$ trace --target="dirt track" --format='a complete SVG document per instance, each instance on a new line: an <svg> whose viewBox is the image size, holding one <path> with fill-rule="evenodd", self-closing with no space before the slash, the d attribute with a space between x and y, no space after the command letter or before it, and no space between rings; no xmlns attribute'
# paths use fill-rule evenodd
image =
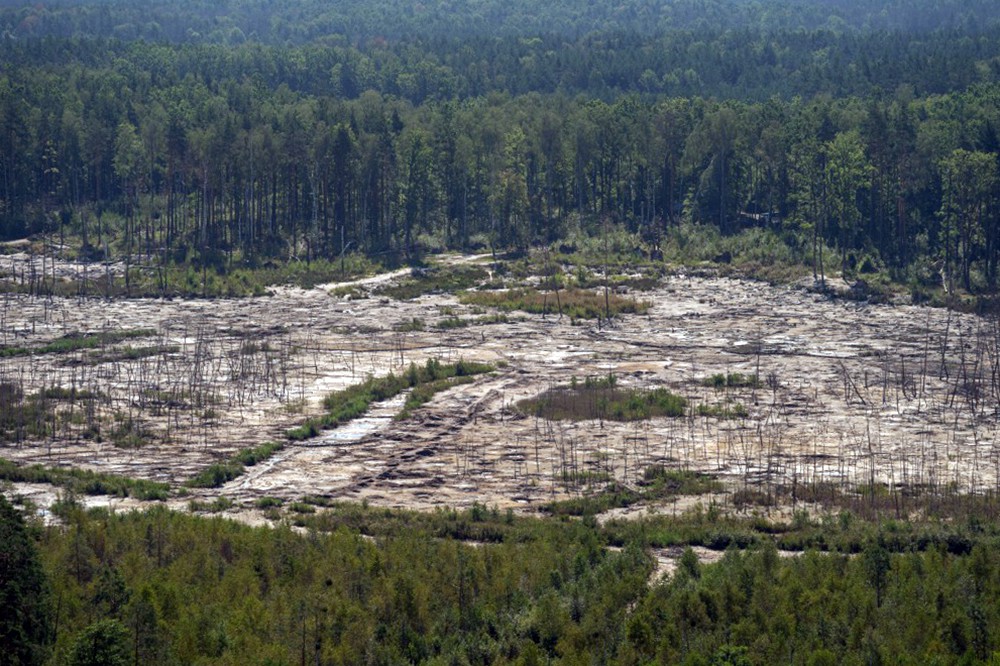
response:
<svg viewBox="0 0 1000 666"><path fill-rule="evenodd" d="M220 490L195 492L195 497L229 496L244 507L262 495L296 499L308 493L398 507L468 506L475 501L491 505L525 507L587 490L565 479L609 475L631 485L651 463L717 473L738 486L812 481L956 484L963 491L998 485L997 404L998 331L994 321L927 308L837 301L799 289L724 278L672 276L655 291L637 295L654 303L647 315L622 317L612 328L572 324L567 318L528 316L509 322L435 331L433 324L446 316L482 314L443 294L401 303L377 296L348 300L329 294L333 285L310 290L283 287L267 297L242 300L78 300L3 296L3 345L37 345L75 331L154 328L156 335L119 344L95 357L93 350L0 359L0 379L23 381L26 393L57 384L99 392L106 434L117 421L137 424L148 443L133 450L81 438L69 417L51 440L1 448L0 456L23 462L81 466L177 483L239 449L274 439L318 410L327 392L431 357L506 362L498 372L441 395L405 422L392 421L393 404L375 412L351 434L334 432L307 445L294 445ZM550 423L518 415L511 405L571 378L610 373L628 386L664 386L687 397L691 405L743 405L750 415L735 419L696 416L643 423ZM724 372L759 373L763 386L716 390L703 385L704 378ZM133 360L101 361L126 345L160 347L160 352ZM427 323L426 331L400 333L393 329L416 317ZM362 291L403 272L353 283Z"/></svg>

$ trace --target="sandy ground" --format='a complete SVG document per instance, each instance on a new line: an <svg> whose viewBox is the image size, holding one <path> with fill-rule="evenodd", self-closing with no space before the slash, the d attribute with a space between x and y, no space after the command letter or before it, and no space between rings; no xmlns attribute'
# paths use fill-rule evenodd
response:
<svg viewBox="0 0 1000 666"><path fill-rule="evenodd" d="M54 438L0 445L0 456L25 464L70 465L177 483L242 448L275 439L321 409L321 399L330 391L431 358L501 362L498 372L440 395L405 422L391 419L399 404L382 405L357 424L293 446L219 490L194 492L193 498L230 497L249 520L253 501L265 495L294 500L308 494L394 507L425 509L478 503L529 510L544 502L589 491L563 480L590 471L633 485L652 464L715 473L734 488L826 480L851 487L873 481L894 484L954 484L963 491L995 488L1000 480L997 430L1000 332L995 320L920 307L833 300L804 290L733 279L676 275L637 297L654 303L648 314L622 317L609 328L553 316L519 316L516 321L436 331L433 323L452 315L476 317L486 314L447 295L428 295L404 303L382 297L350 298L333 295L336 284L308 290L282 286L266 297L237 300L100 300L0 296L0 346L35 346L74 332L151 328L156 335L121 342L102 350L0 358L0 381L17 382L28 394L53 385L88 390L101 396L95 413L85 414L81 405L63 405ZM749 416L735 419L695 416L638 423L548 422L519 414L513 404L572 378L612 373L626 386L670 388L696 405L743 405ZM759 373L762 386L716 390L702 384L713 373ZM111 433L126 426L142 434L144 446L120 449ZM406 275L399 271L350 283L361 293ZM426 331L399 333L394 327L417 317L427 323ZM142 358L122 359L125 348L154 350ZM102 440L82 438L87 424L99 426Z"/></svg>

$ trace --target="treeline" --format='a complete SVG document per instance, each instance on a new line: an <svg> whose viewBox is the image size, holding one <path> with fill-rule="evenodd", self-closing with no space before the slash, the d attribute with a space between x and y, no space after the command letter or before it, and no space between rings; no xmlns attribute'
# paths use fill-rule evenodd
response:
<svg viewBox="0 0 1000 666"><path fill-rule="evenodd" d="M396 41L372 40L359 43L345 35L330 35L321 42L292 47L254 41L217 44L175 44L93 38L0 40L0 66L5 71L26 68L62 69L69 63L89 69L139 68L149 77L148 86L171 86L189 76L205 81L248 78L272 90L284 84L296 93L352 99L369 90L402 98L414 104L479 97L499 92L515 96L529 93L579 95L611 101L625 94L640 94L647 98L696 96L761 101L774 97L869 96L905 86L919 96L944 93L1000 79L1000 26L978 32L940 31L915 36L898 32L843 32L827 29L773 33L750 30L672 31L651 36L630 32L601 32L570 39L547 32L527 38L480 35L464 38L415 36Z"/></svg>
<svg viewBox="0 0 1000 666"><path fill-rule="evenodd" d="M112 36L132 40L231 43L247 39L276 44L300 44L338 34L364 40L371 38L394 39L412 35L469 37L486 35L519 36L551 33L575 37L597 32L622 31L650 34L676 30L809 30L818 29L926 32L942 29L975 32L998 21L995 4L987 0L895 0L875 3L858 0L631 0L613 3L561 0L540 5L526 0L457 0L418 4L396 0L350 0L334 3L314 0L286 3L273 0L225 0L217 3L204 0L106 0L84 3L56 0L44 3L26 3L22 0L4 0L0 2L0 33L18 38L44 36Z"/></svg>
<svg viewBox="0 0 1000 666"><path fill-rule="evenodd" d="M810 552L781 557L765 534L763 544L744 551L732 547L717 564L705 566L688 550L667 580L653 575L653 562L640 539L609 549L607 535L592 521L532 520L477 507L469 511L416 515L360 507L336 509L326 515L332 531L298 534L287 528L250 528L228 520L200 518L159 509L118 515L102 511L84 512L70 502L58 507L64 526L31 527L0 497L0 596L6 601L0 623L7 663L32 664L359 664L748 664L995 663L1000 651L1000 564L995 547L995 526L975 526L976 544L955 554L942 547L895 546L906 525L888 522L855 554ZM676 538L697 523L701 529L720 529L690 516L669 528ZM653 523L631 524L632 532L652 539L666 536ZM852 530L849 513L825 527L832 532ZM365 538L353 522L375 528L376 536ZM462 534L479 541L469 545L451 537Z"/></svg>
<svg viewBox="0 0 1000 666"><path fill-rule="evenodd" d="M198 74L172 75L175 48L132 46L131 57L105 65L70 64L8 67L0 79L0 234L7 238L43 231L79 236L85 256L129 255L163 263L192 261L221 268L292 256L336 258L345 249L376 253L412 250L415 246L520 248L565 237L570 231L607 220L643 233L650 250L681 221L713 225L727 235L750 225L766 225L809 254L819 272L830 267L888 269L899 279L947 280L974 290L995 287L998 252L998 86L991 84L938 96L915 97L906 91L863 99L819 97L754 103L688 98L652 99L630 94L609 102L559 94L493 95L413 104L404 98L368 90L351 99L266 85L260 77L284 78L285 58L254 60L268 52L251 48L215 53ZM823 256L824 247L836 248L835 258Z"/></svg>

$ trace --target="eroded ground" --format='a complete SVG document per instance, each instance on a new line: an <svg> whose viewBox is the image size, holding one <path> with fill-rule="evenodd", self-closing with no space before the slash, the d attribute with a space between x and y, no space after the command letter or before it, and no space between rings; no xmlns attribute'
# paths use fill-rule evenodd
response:
<svg viewBox="0 0 1000 666"><path fill-rule="evenodd" d="M646 315L623 316L609 328L556 316L518 315L503 323L486 323L487 312L460 304L454 295L428 295L402 302L369 293L379 284L406 276L400 273L313 289L279 288L267 297L237 300L105 300L0 296L3 346L38 347L71 333L137 330L144 336L77 352L0 357L0 380L19 385L26 396L56 386L91 392L90 407L60 401L53 437L3 444L0 456L19 462L77 466L181 484L199 470L246 447L281 438L285 431L321 411L321 400L330 391L431 358L500 363L498 372L439 395L407 420L393 421L399 404L381 405L360 422L284 450L218 490L195 490L175 503L226 495L244 513L262 496L294 500L308 494L418 509L479 503L529 509L547 501L586 492L612 478L633 486L650 464L709 472L727 481L731 489L828 481L850 487L866 483L954 485L964 491L998 486L997 408L1000 377L1000 332L994 320L928 308L835 300L797 288L715 277L671 275L655 290L634 295L653 304ZM745 417L694 416L637 423L551 422L519 414L514 403L577 377L611 374L624 386L665 387L686 397L692 407L744 408ZM703 382L714 374L736 372L760 376L760 386L714 389ZM454 316L478 319L472 326L437 330L434 323ZM426 330L398 331L416 318ZM23 488L44 499L44 488Z"/></svg>

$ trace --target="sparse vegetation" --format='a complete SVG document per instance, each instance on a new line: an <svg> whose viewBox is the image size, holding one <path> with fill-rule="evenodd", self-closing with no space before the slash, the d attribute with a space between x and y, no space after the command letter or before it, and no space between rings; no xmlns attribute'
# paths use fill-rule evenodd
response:
<svg viewBox="0 0 1000 666"><path fill-rule="evenodd" d="M59 468L40 465L19 466L8 460L0 458L0 479L12 482L43 483L51 484L81 495L113 495L123 497L132 497L142 500L166 500L169 494L169 484L140 479L136 479L75 468Z"/></svg>
<svg viewBox="0 0 1000 666"><path fill-rule="evenodd" d="M459 267L435 267L414 269L411 277L398 283L380 288L376 290L377 294L398 300L411 300L426 294L441 293L454 293L472 288L487 280L488 276L486 270L478 266L463 266Z"/></svg>
<svg viewBox="0 0 1000 666"><path fill-rule="evenodd" d="M727 372L714 374L706 378L702 381L703 385L717 389L728 388L740 388L745 387L758 388L762 385L756 374L748 374Z"/></svg>
<svg viewBox="0 0 1000 666"><path fill-rule="evenodd" d="M617 386L617 380L612 374L607 377L587 378L582 382L573 381L572 385L548 389L537 397L521 401L516 405L523 413L551 420L583 420L600 419L616 421L632 421L663 417L679 417L684 415L687 403L685 399L663 388L649 389L621 388Z"/></svg>
<svg viewBox="0 0 1000 666"><path fill-rule="evenodd" d="M150 329L108 331L99 333L78 333L67 335L37 347L0 347L0 357L23 356L37 354L63 354L86 349L94 349L115 344L125 340L153 336L156 332Z"/></svg>
<svg viewBox="0 0 1000 666"><path fill-rule="evenodd" d="M743 404L735 402L725 402L717 404L699 404L696 409L697 416L710 418L723 419L740 419L749 417L749 412Z"/></svg>
<svg viewBox="0 0 1000 666"><path fill-rule="evenodd" d="M245 468L253 466L267 459L277 452L283 449L284 444L277 442L269 442L256 447L243 449L238 452L225 462L211 465L186 482L187 487L210 488L219 487L245 473Z"/></svg>
<svg viewBox="0 0 1000 666"><path fill-rule="evenodd" d="M322 430L334 427L363 415L374 402L381 402L397 395L405 390L421 388L425 385L432 384L434 388L424 388L403 408L406 414L425 402L436 393L458 383L464 383L473 375L493 371L493 366L460 360L453 364L441 364L437 359L429 359L424 366L412 364L403 375L390 374L380 378L370 378L364 382L330 394L323 400L327 412L286 433L290 440L303 440L317 436Z"/></svg>
<svg viewBox="0 0 1000 666"><path fill-rule="evenodd" d="M556 292L548 292L530 288L518 288L505 291L465 292L459 295L461 302L468 304L496 308L506 311L518 310L534 314L561 314L572 319L601 319L607 316L614 317L624 314L634 314L643 313L649 309L650 303L614 294L605 294L583 289L570 288Z"/></svg>

